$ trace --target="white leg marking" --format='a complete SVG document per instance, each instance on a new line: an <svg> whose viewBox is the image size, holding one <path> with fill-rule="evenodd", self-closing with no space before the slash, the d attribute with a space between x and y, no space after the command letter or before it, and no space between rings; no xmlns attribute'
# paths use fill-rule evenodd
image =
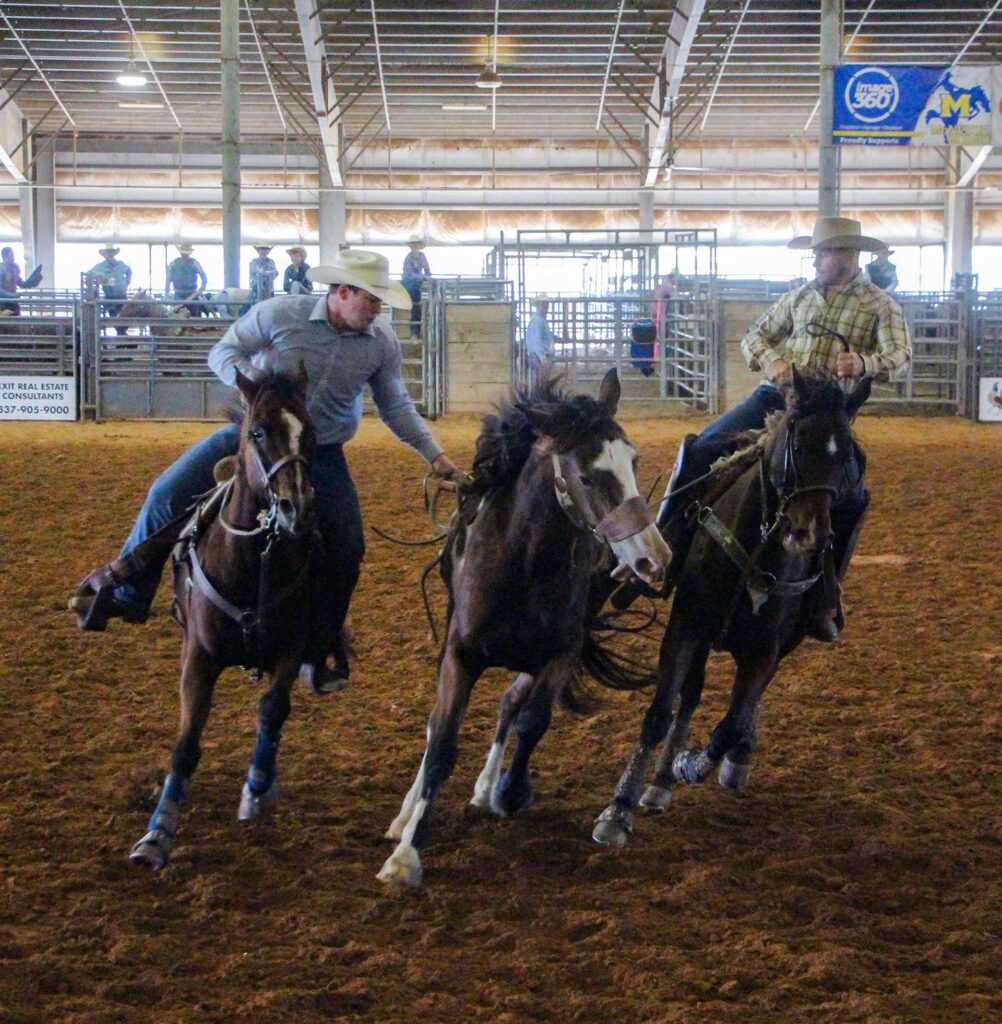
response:
<svg viewBox="0 0 1002 1024"><path fill-rule="evenodd" d="M382 882L399 882L413 886L421 885L423 870L418 852L413 845L413 837L427 807L427 800L419 799L404 830L399 844L384 864L376 877Z"/></svg>
<svg viewBox="0 0 1002 1024"><path fill-rule="evenodd" d="M473 806L484 809L490 807L490 796L501 775L504 753L508 738L506 734L505 740L500 743L496 742L492 744L484 767L476 782L473 796L470 802Z"/></svg>
<svg viewBox="0 0 1002 1024"><path fill-rule="evenodd" d="M426 752L416 777L411 787L405 797L398 815L391 824L384 837L396 841L401 839L405 825L410 820L415 805L420 795L424 785Z"/></svg>

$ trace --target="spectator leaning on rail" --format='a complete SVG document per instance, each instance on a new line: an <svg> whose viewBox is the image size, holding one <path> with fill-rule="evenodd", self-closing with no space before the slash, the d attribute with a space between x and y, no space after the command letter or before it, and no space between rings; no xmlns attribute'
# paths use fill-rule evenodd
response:
<svg viewBox="0 0 1002 1024"><path fill-rule="evenodd" d="M537 296L533 303L533 311L526 329L525 343L528 380L530 387L534 386L544 365L552 359L555 353L555 338L546 320L549 306L549 297L545 293Z"/></svg>
<svg viewBox="0 0 1002 1024"><path fill-rule="evenodd" d="M176 298L187 300L193 300L201 297L208 282L207 276L198 261L192 257L193 247L191 243L181 242L176 247L180 256L168 265L166 277L166 290ZM194 316L201 316L207 314L201 302L191 302L184 306Z"/></svg>
<svg viewBox="0 0 1002 1024"><path fill-rule="evenodd" d="M411 298L410 336L413 340L421 336L421 297L422 281L426 278L431 279L431 269L427 258L423 252L426 243L422 235L414 234L408 241L410 251L404 259L401 282Z"/></svg>
<svg viewBox="0 0 1002 1024"><path fill-rule="evenodd" d="M402 287L389 281L388 262L383 256L360 250L344 250L329 265L312 268L310 280L330 286L323 297L282 296L256 304L247 315L236 321L209 353L209 366L225 384L233 385L237 369L254 378L267 367L294 374L302 361L308 373L307 405L318 439L311 474L320 528L330 560L323 568L322 607L316 608L312 648L308 653L303 677L320 693L333 689L348 675L339 637L364 554L363 526L358 498L342 447L356 433L361 419L363 385L370 385L380 415L399 439L411 446L429 462L438 477L451 477L457 470L416 410L401 377L401 347L388 322L378 316L383 302L405 310L411 301ZM239 449L239 427L230 424L211 435L184 454L154 482L120 556L127 556L213 486L214 464ZM85 628L102 629L107 616L145 622L173 541L170 536L156 539L136 555L142 566L127 579L113 578L114 596L110 611L93 622L89 616L98 599L84 584L70 603ZM335 667L327 667L327 655L335 654Z"/></svg>
<svg viewBox="0 0 1002 1024"><path fill-rule="evenodd" d="M122 261L114 259L120 250L110 242L98 251L105 258L88 271L96 283L100 285L104 298L120 300L116 302L108 302L103 305L108 316L117 316L124 302L128 297L128 288L131 281L132 269Z"/></svg>
<svg viewBox="0 0 1002 1024"><path fill-rule="evenodd" d="M308 277L310 266L306 261L306 249L302 246L296 245L286 250L290 258L291 262L284 272L283 287L284 291L289 294L311 294L314 287Z"/></svg>
<svg viewBox="0 0 1002 1024"><path fill-rule="evenodd" d="M42 266L38 265L27 280L21 278L21 269L14 259L14 250L10 247L4 247L0 252L0 298L7 299L16 299L18 288L35 288L42 282ZM0 310L16 316L20 314L20 305L16 302L5 301L0 303Z"/></svg>
<svg viewBox="0 0 1002 1024"><path fill-rule="evenodd" d="M814 371L829 371L841 378L856 379L868 374L885 381L906 368L911 360L911 343L902 311L893 298L866 280L858 265L861 251L879 251L884 243L862 235L859 221L837 217L817 218L812 236L794 238L789 248L813 248L816 279L784 295L760 319L742 340L741 349L752 371L763 370L767 378L752 395L705 428L699 436L689 435L683 442L659 512L658 525L663 529L674 523L690 502L691 492L678 493L687 484L706 474L714 461L728 450L729 439L740 432L763 427L767 414L786 407L781 387L790 380L791 366ZM835 572L840 582L847 568L870 497L863 487L863 464L858 451L847 472L847 489L832 508ZM830 610L820 600L809 624L809 635L828 642L838 639L838 631ZM677 545L675 557L684 558L687 543Z"/></svg>
<svg viewBox="0 0 1002 1024"><path fill-rule="evenodd" d="M278 271L276 265L269 255L272 247L269 243L259 242L254 245L257 256L249 263L249 279L252 304L274 296L274 282L278 275Z"/></svg>

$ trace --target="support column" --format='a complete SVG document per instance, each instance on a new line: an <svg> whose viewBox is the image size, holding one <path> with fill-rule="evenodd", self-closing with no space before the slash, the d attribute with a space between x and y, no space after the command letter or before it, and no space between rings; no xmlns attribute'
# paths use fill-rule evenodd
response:
<svg viewBox="0 0 1002 1024"><path fill-rule="evenodd" d="M35 238L34 191L29 182L22 176L18 191L21 228L21 240L23 252L23 269L26 275L36 265L35 253ZM29 164L33 155L35 141L33 136L28 138L29 127L27 120L22 120L22 137L26 138L22 150L22 166Z"/></svg>
<svg viewBox="0 0 1002 1024"><path fill-rule="evenodd" d="M653 229L654 225L654 194L652 189L641 189L639 193L639 226L642 231L648 231Z"/></svg>
<svg viewBox="0 0 1002 1024"><path fill-rule="evenodd" d="M326 162L322 161L319 164L319 215L318 219L319 235L319 259L321 264L326 264L337 254L346 242L346 192L343 188L335 189Z"/></svg>
<svg viewBox="0 0 1002 1024"><path fill-rule="evenodd" d="M839 186L839 151L833 140L832 127L834 104L834 71L839 62L842 48L842 0L821 0L820 42L819 162L818 216L838 216L840 207Z"/></svg>
<svg viewBox="0 0 1002 1024"><path fill-rule="evenodd" d="M240 180L239 87L240 56L239 51L239 0L220 0L221 64L221 101L222 221L224 276L224 286L228 288L240 286L240 258L241 236Z"/></svg>
<svg viewBox="0 0 1002 1024"><path fill-rule="evenodd" d="M55 139L48 139L43 144L45 148L38 157L34 166L35 194L35 261L44 267L44 276L43 287L55 288L55 279L56 207L54 183L55 159L54 155Z"/></svg>
<svg viewBox="0 0 1002 1024"><path fill-rule="evenodd" d="M968 275L972 272L973 222L974 199L972 190L966 189L948 191L945 206L945 286L952 289L957 274ZM958 166L948 161L947 170L947 185L955 185L958 179ZM954 151L950 156L959 158L959 154Z"/></svg>

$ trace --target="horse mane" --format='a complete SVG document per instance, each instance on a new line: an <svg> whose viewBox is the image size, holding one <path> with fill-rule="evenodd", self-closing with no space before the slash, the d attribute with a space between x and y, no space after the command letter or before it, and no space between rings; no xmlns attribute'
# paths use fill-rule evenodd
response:
<svg viewBox="0 0 1002 1024"><path fill-rule="evenodd" d="M472 493L481 495L514 482L524 467L541 432L529 418L529 414L546 417L545 436L556 452L569 451L585 436L595 433L612 433L615 429L615 419L597 400L588 395L567 393L561 386L563 378L541 375L532 388L512 387L507 396L498 403L496 413L483 416L481 433L477 440L469 488Z"/></svg>
<svg viewBox="0 0 1002 1024"><path fill-rule="evenodd" d="M298 390L300 386L297 380L288 374L274 368L269 368L257 382L262 391L267 390L272 392L283 405L302 404L302 397ZM229 405L225 411L227 419L238 426L242 423L247 412L247 407L241 400Z"/></svg>

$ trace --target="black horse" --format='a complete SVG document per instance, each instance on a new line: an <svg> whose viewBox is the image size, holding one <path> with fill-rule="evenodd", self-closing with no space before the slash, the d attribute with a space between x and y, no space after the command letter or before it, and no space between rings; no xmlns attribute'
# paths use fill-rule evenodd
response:
<svg viewBox="0 0 1002 1024"><path fill-rule="evenodd" d="M683 566L661 646L655 695L644 719L640 739L617 786L614 799L598 819L592 837L601 843L622 847L627 841L638 804L652 811L663 811L670 804L672 782L700 783L720 764L720 784L736 790L747 784L756 740L760 702L782 659L800 644L819 587L827 587L833 598L836 586L830 557L832 505L845 486L858 451L849 423L870 392L870 381L866 378L848 398L834 379L802 376L795 370L785 412L776 414L758 440L738 450L720 472L737 481L708 503L695 500L688 513L696 533ZM700 700L710 647L730 651L737 668L729 707L704 749L685 751L692 715ZM643 790L657 747L667 736L668 740L658 762L654 783Z"/></svg>
<svg viewBox="0 0 1002 1024"><path fill-rule="evenodd" d="M603 671L590 630L593 624L591 576L607 544L618 560L647 582L660 582L669 558L668 548L654 525L635 478L636 452L614 419L621 390L615 368L604 377L599 398L561 395L554 382L543 378L530 393L518 392L496 417L487 417L477 448L472 480L446 544L442 570L449 592L448 624L439 664L438 699L429 723L427 748L418 775L387 835L399 843L379 873L380 880L419 884L423 873L419 853L426 840L432 804L456 762L458 732L474 683L489 666L502 666L518 673L518 746L508 773L497 771L482 801L498 814L513 814L530 801L529 758L549 724L553 705L558 696L567 700L582 661L600 682L617 685L614 673Z"/></svg>
<svg viewBox="0 0 1002 1024"><path fill-rule="evenodd" d="M269 673L271 686L259 701L259 734L238 811L240 821L261 817L277 800L277 753L281 730L290 710L290 689L298 674L307 637L309 594L307 590L317 546L309 469L315 442L305 403L306 374L301 368L295 379L272 373L256 384L238 372L236 381L247 403L231 483L216 492L214 508L200 507L174 556L175 614L183 629L180 729L162 794L145 836L133 847L129 860L158 870L167 864L187 788L200 758L200 738L209 715L215 683L224 667L243 664Z"/></svg>

